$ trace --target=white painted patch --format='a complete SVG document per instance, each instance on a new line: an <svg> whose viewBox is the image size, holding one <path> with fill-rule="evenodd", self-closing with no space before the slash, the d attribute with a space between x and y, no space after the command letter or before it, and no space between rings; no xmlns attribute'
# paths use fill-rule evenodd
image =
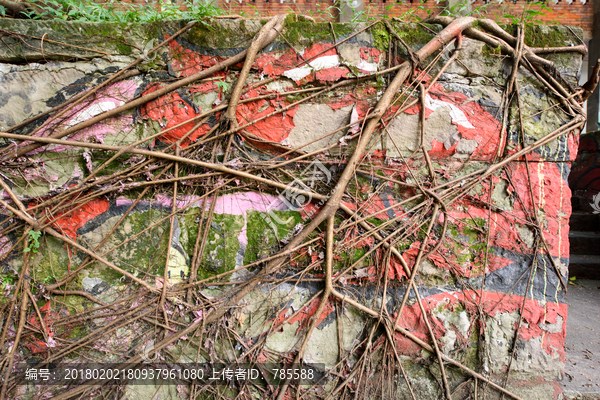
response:
<svg viewBox="0 0 600 400"><path fill-rule="evenodd" d="M328 68L334 67L339 65L340 61L337 55L331 56L325 56L319 57L314 60L310 61L307 66L306 64L298 68L295 68L284 72L283 75L295 81L298 81L309 75L312 72Z"/></svg>
<svg viewBox="0 0 600 400"><path fill-rule="evenodd" d="M294 88L294 84L288 81L282 80L277 80L267 84L266 87L268 90L275 91L283 92L289 89Z"/></svg>
<svg viewBox="0 0 600 400"><path fill-rule="evenodd" d="M339 58L336 54L332 56L325 56L319 57L314 60L310 61L309 63L313 69L318 70L319 70L336 66L340 65L339 64Z"/></svg>
<svg viewBox="0 0 600 400"><path fill-rule="evenodd" d="M286 71L282 74L286 77L291 79L295 81L299 81L310 74L312 71L312 67L311 69L309 65L304 65L304 66Z"/></svg>
<svg viewBox="0 0 600 400"><path fill-rule="evenodd" d="M95 116L115 108L124 104L121 100L118 105L115 101L103 101L91 105L81 112L68 123L66 127L70 127L90 119Z"/></svg>
<svg viewBox="0 0 600 400"><path fill-rule="evenodd" d="M474 127L469 121L463 111L458 108L458 107L451 103L431 98L427 93L425 100L425 106L430 109L434 111L439 108L444 107L448 107L451 109L450 114L453 123L455 123L469 129L474 129Z"/></svg>
<svg viewBox="0 0 600 400"><path fill-rule="evenodd" d="M369 72L374 73L372 72L377 72L378 68L378 64L376 63L371 63L361 59L360 63L357 66L358 69Z"/></svg>
<svg viewBox="0 0 600 400"><path fill-rule="evenodd" d="M352 110L350 122L354 124L350 127L349 131L350 133L355 134L359 132L360 127L358 123L359 117L357 109L355 104Z"/></svg>

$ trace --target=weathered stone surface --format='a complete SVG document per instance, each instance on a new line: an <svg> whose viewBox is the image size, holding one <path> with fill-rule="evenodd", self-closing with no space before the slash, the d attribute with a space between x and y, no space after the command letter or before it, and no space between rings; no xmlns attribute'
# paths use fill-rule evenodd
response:
<svg viewBox="0 0 600 400"><path fill-rule="evenodd" d="M569 255L567 222L570 211L567 163L575 159L577 132L572 132L530 155L530 171L519 161L479 183L436 218L430 241L440 240L444 220L448 230L436 253L421 262L416 280L441 350L470 367L503 382L512 356L508 387L529 399L555 399L555 379L563 368L566 309L558 274L565 278ZM120 180L109 194L90 201L67 215L53 215L52 227L92 250L157 290L188 280L198 236L207 235L196 273L206 283L188 290L210 305L187 313L183 304L169 298L160 312L178 318L172 330L202 319L265 265L262 259L276 255L310 220L321 204L237 179L215 197L203 183L181 181L175 202L171 183L152 190L123 218L147 181L157 177L153 169L142 176ZM333 146L318 158L325 165L318 176L307 165L313 158L290 164L279 179L292 185L300 181L321 195L330 193L348 156L353 152L361 123L324 138L320 137L368 115L385 89L383 77L291 106L308 94L289 96L284 92L370 74L386 67L391 36L382 23L331 50L334 39L329 24L313 24L301 19L289 21L283 33L291 46L278 39L257 57L248 84L270 77L278 78L265 87L257 86L243 95L243 101L276 92L278 96L241 103L236 111L239 125L262 118L237 138L226 165L238 169L249 168L247 163L271 159L274 152L298 148L307 153ZM375 399L383 396L368 384L382 377L383 361L393 366L401 358L418 398L441 398L440 371L434 356L397 332L389 342L383 326L343 301L328 298L322 315L314 315L321 298L312 299L322 288L324 249L318 230L312 245L293 254L289 262L248 293L217 322L202 332L193 332L162 351L161 357L181 357L182 361L234 360L260 342L253 355L259 360L290 361L296 356L312 317L318 320L302 359L342 375L358 364L370 332L374 332L369 355L374 369L357 385ZM385 233L407 218L418 218L420 200L404 201L419 192L401 182L432 187L489 167L501 145L502 87L510 74L510 61L477 41L465 38L460 56L428 91L425 104L424 146L432 160L437 179L432 180L421 149L420 104L392 117L401 107L399 102L385 115L386 127L375 134L343 201ZM16 54L0 49L0 131L58 104L100 81L185 24L181 21L161 25L73 24L59 22L1 21L0 28L38 37L50 31L49 39L80 45L96 52L48 42L44 55L9 38ZM113 85L60 122L39 133L45 135L70 127L175 80L194 74L247 47L262 21L226 21L198 24L141 66L142 75ZM168 149L194 126L185 122L225 101L240 65L204 81L192 83L145 105L70 136L74 140L123 146L170 128L138 148ZM341 293L376 310L396 313L405 293L406 271L360 230L350 229L336 233L334 262L335 286ZM52 145L0 169L14 191L28 206L76 185L114 153ZM568 120L553 97L525 70L518 74L526 144L536 141ZM32 255L31 274L37 284L61 280L88 257L50 237L42 237L40 251ZM131 282L101 263L93 262L63 289L85 292L106 303L134 294ZM93 347L93 355L108 361L137 354L151 341L135 336L150 326L141 320L111 332ZM422 340L432 341L412 291L399 323ZM125 391L130 398L174 398L187 388L129 385ZM395 30L416 51L434 35L420 25L391 23ZM424 236L410 232L395 244L412 269ZM517 108L513 105L508 116L510 127L503 158L521 145ZM567 81L577 75L581 57L570 54L553 56ZM196 159L221 163L224 150L210 142L194 148ZM142 162L145 158L124 153L98 176L106 176ZM572 34L563 28L539 28L551 45L575 43ZM87 298L68 294L60 305L73 314L96 306ZM203 138L219 122L214 116L199 127L182 144L182 151ZM540 246L529 219L537 211L551 254L535 252ZM97 331L100 336L105 319L96 319L64 340ZM14 250L6 259L8 275L23 267L22 253ZM366 25L334 25L338 42ZM23 230L0 237L0 254L5 254ZM211 171L179 163L179 174L204 174ZM447 368L453 388L465 380L462 374ZM429 80L450 56L448 51L430 73ZM178 209L170 239L172 206ZM212 277L240 268L219 282ZM213 176L210 185L222 185L222 176ZM397 378L396 388L405 388L404 378ZM18 132L30 133L41 121ZM208 225L207 215L214 201L214 212ZM122 218L113 235L99 246ZM302 59L315 56L307 68ZM388 273L384 294L381 278ZM11 213L3 212L7 228ZM523 318L518 338L514 330ZM336 215L336 229L344 221ZM174 177L171 169L161 179Z"/></svg>
<svg viewBox="0 0 600 400"><path fill-rule="evenodd" d="M302 151L309 152L317 151L326 147L338 144L341 138L345 136L345 130L342 130L335 134L323 139L317 140L325 135L350 123L350 114L352 110L352 106L347 106L337 110L333 110L329 106L322 104L309 104L300 106L294 117L295 128L293 128L288 139L288 143L291 148L297 148L302 147Z"/></svg>

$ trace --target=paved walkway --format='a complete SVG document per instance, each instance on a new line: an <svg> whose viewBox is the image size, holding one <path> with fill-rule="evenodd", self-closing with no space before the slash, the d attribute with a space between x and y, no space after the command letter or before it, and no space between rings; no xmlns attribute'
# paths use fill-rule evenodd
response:
<svg viewBox="0 0 600 400"><path fill-rule="evenodd" d="M570 399L600 399L600 280L576 280L577 285L570 285L566 299L568 306L566 346L566 360L565 373L561 383L565 396Z"/></svg>

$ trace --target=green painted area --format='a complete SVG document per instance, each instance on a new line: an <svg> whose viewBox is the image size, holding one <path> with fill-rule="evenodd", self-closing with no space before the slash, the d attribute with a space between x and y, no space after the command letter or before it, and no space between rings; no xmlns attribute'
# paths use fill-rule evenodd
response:
<svg viewBox="0 0 600 400"><path fill-rule="evenodd" d="M56 60L70 60L74 57L89 59L99 56L99 53L87 50L88 49L104 52L114 55L130 56L141 51L143 44L149 40L160 36L153 24L117 22L95 22L63 21L57 19L40 21L39 20L10 19L0 19L0 28L7 31L16 32L39 38L50 33L52 40L60 43L48 42L44 44L44 56L39 51L39 41L32 38L14 38L10 37L5 40L11 49L0 50L0 59L10 59L15 61ZM61 43L63 43L80 47L65 46ZM165 29L167 24L161 24L161 28ZM174 21L167 25L177 25Z"/></svg>
<svg viewBox="0 0 600 400"><path fill-rule="evenodd" d="M170 223L168 219L158 223L165 215L163 211L152 209L142 212L131 212L123 222L115 231L109 240L99 250L100 254L107 252L103 257L120 268L129 272L138 278L153 281L153 276L163 276L166 262L166 248ZM79 235L78 241L86 244L88 248L96 248L122 216L118 215L112 217L105 221L97 228L84 234ZM122 286L128 281L119 273L99 262L94 262L87 270L90 278L100 278L111 286L116 287ZM78 252L73 255L73 262L77 265L86 258L84 253Z"/></svg>
<svg viewBox="0 0 600 400"><path fill-rule="evenodd" d="M427 24L413 23L405 23L397 21L390 21L390 25L394 28L395 32L408 44L412 46L413 45L420 47L432 40L437 32L441 31L440 26ZM399 46L399 52L401 47Z"/></svg>
<svg viewBox="0 0 600 400"><path fill-rule="evenodd" d="M388 52L391 35L384 23L381 22L374 25L371 29L371 33L373 37L373 46L383 52Z"/></svg>
<svg viewBox="0 0 600 400"><path fill-rule="evenodd" d="M116 47L120 54L125 55L129 55L133 53L133 51L132 46L126 44L122 42L118 43L116 43Z"/></svg>
<svg viewBox="0 0 600 400"><path fill-rule="evenodd" d="M130 166L131 162L128 165L128 160L134 155L128 154L122 154L111 161L99 172L95 175L99 177L108 176L117 173ZM89 153L92 161L92 168L95 169L99 167L112 158L116 153L112 151L98 150L94 150ZM88 175L89 171L86 165L86 161L82 153L80 152L79 165Z"/></svg>
<svg viewBox="0 0 600 400"><path fill-rule="evenodd" d="M499 45L497 48L493 48L486 44L484 44L482 48L482 54L486 56L494 55L497 56L501 55L502 53L501 47Z"/></svg>
<svg viewBox="0 0 600 400"><path fill-rule="evenodd" d="M18 280L18 276L17 276L10 272L0 273L0 305L4 305L10 300L15 289L14 286Z"/></svg>
<svg viewBox="0 0 600 400"><path fill-rule="evenodd" d="M32 278L36 281L46 284L59 280L66 276L70 267L69 260L69 255L67 250L60 240L49 236L44 236L39 239L41 245L38 253L32 254L31 270ZM80 285L81 276L77 276L72 282L73 285Z"/></svg>
<svg viewBox="0 0 600 400"><path fill-rule="evenodd" d="M229 271L235 268L237 255L240 248L238 237L244 226L244 219L242 215L214 214L207 238L203 258L198 269L198 277L201 279L208 278L217 274Z"/></svg>
<svg viewBox="0 0 600 400"><path fill-rule="evenodd" d="M247 214L247 230L248 244L246 248L244 259L244 264L248 264L277 253L283 245L281 241L292 239L295 226L303 223L301 213L294 211L277 211L273 210L269 213L250 211Z"/></svg>
<svg viewBox="0 0 600 400"><path fill-rule="evenodd" d="M170 223L168 219L157 224L157 222L165 216L165 212L153 209L147 211L131 213L126 220L117 230L109 241L114 246L124 244L118 249L107 257L118 266L134 274L143 276L144 273L152 275L163 276L166 259L166 252ZM125 241L131 238L133 234L141 232L152 225L154 226L127 243ZM110 276L118 276L118 273L106 268L104 274ZM112 217L116 219L120 217Z"/></svg>

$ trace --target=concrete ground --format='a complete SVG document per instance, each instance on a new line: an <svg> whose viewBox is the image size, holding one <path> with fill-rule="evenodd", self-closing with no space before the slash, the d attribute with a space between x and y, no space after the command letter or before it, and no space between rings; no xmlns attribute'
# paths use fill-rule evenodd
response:
<svg viewBox="0 0 600 400"><path fill-rule="evenodd" d="M600 280L591 280L577 279L574 285L570 285L566 299L568 306L566 346L566 361L565 372L561 383L566 399L600 399Z"/></svg>

